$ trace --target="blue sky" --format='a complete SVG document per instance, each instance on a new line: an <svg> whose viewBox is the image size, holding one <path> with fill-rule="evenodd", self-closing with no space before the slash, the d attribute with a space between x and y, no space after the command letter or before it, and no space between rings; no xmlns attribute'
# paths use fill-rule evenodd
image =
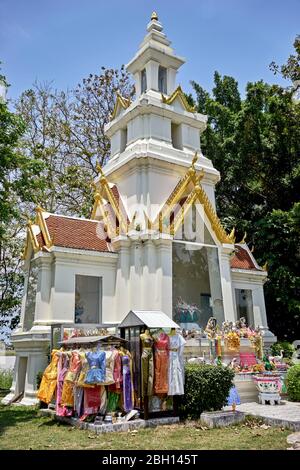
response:
<svg viewBox="0 0 300 470"><path fill-rule="evenodd" d="M53 81L54 86L59 89L71 88L90 73L97 73L101 66L118 67L131 59L145 34L148 21L153 10L157 11L161 22L178 55L184 56L188 62L179 71L178 81L186 91L190 91L189 80L195 80L207 89L211 89L214 70L234 76L239 82L241 91L248 81L264 80L279 83L288 83L274 76L267 68L272 59L281 65L293 50L292 44L297 33L300 33L300 0L109 0L0 0L0 59L3 63L2 70L10 82L9 97L15 98L35 81Z"/></svg>

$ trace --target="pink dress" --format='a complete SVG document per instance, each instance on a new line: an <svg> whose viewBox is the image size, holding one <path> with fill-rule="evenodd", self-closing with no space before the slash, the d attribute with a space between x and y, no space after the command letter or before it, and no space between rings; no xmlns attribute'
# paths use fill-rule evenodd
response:
<svg viewBox="0 0 300 470"><path fill-rule="evenodd" d="M72 414L72 410L68 409L66 406L62 405L61 404L62 393L65 377L68 371L69 365L69 359L67 355L68 354L61 352L63 353L59 353L58 352L59 356L57 375L57 382L56 405L56 415L61 416L69 416Z"/></svg>
<svg viewBox="0 0 300 470"><path fill-rule="evenodd" d="M154 344L154 394L168 394L168 380L169 358L169 348L170 342L169 337L165 332L160 333Z"/></svg>

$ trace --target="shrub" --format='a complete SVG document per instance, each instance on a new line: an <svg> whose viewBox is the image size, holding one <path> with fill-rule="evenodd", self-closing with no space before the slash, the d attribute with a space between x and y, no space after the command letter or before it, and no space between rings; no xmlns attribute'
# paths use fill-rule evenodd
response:
<svg viewBox="0 0 300 470"><path fill-rule="evenodd" d="M300 364L297 364L290 368L287 373L286 383L287 385L287 390L288 396L291 401L300 401Z"/></svg>
<svg viewBox="0 0 300 470"><path fill-rule="evenodd" d="M233 384L234 373L233 370L227 367L209 365L187 364L185 368L185 393L182 398L181 407L181 412L185 417L198 419L203 411L207 411L220 410L226 404L230 389Z"/></svg>
<svg viewBox="0 0 300 470"><path fill-rule="evenodd" d="M272 345L271 347L271 351L273 356L279 356L281 352L282 349L283 351L283 357L291 359L295 349L293 345L287 341L280 341L282 342L277 342Z"/></svg>
<svg viewBox="0 0 300 470"><path fill-rule="evenodd" d="M7 369L3 370L0 370L0 389L8 390L11 388L13 379L13 370L11 369Z"/></svg>

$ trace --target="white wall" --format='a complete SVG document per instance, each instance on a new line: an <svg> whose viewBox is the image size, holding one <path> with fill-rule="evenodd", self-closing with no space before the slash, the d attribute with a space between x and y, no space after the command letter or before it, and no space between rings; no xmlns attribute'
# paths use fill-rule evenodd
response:
<svg viewBox="0 0 300 470"><path fill-rule="evenodd" d="M232 276L233 280L232 285L233 289L243 289L252 291L253 311L254 323L255 327L259 326L268 327L265 303L263 285L266 277L266 273L260 273L255 275L255 272L250 272L239 270L232 270Z"/></svg>
<svg viewBox="0 0 300 470"><path fill-rule="evenodd" d="M56 322L60 323L74 323L75 291L75 274L102 277L102 322L111 323L116 322L115 303L116 267L118 254L102 254L90 252L80 253L74 249L64 253L62 248L61 250L48 255L52 260L51 267L51 275L44 276L44 282L37 294L37 300L34 325L35 329L40 325L49 325ZM51 288L51 293L49 297L47 291Z"/></svg>

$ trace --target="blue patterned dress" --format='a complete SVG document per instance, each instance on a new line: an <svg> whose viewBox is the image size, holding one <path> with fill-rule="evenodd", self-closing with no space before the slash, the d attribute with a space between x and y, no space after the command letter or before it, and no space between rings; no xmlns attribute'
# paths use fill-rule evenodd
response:
<svg viewBox="0 0 300 470"><path fill-rule="evenodd" d="M95 352L90 352L86 353L86 357L88 361L90 369L88 371L86 376L85 383L90 384L101 384L105 382L106 374L106 356L105 351L97 351Z"/></svg>

